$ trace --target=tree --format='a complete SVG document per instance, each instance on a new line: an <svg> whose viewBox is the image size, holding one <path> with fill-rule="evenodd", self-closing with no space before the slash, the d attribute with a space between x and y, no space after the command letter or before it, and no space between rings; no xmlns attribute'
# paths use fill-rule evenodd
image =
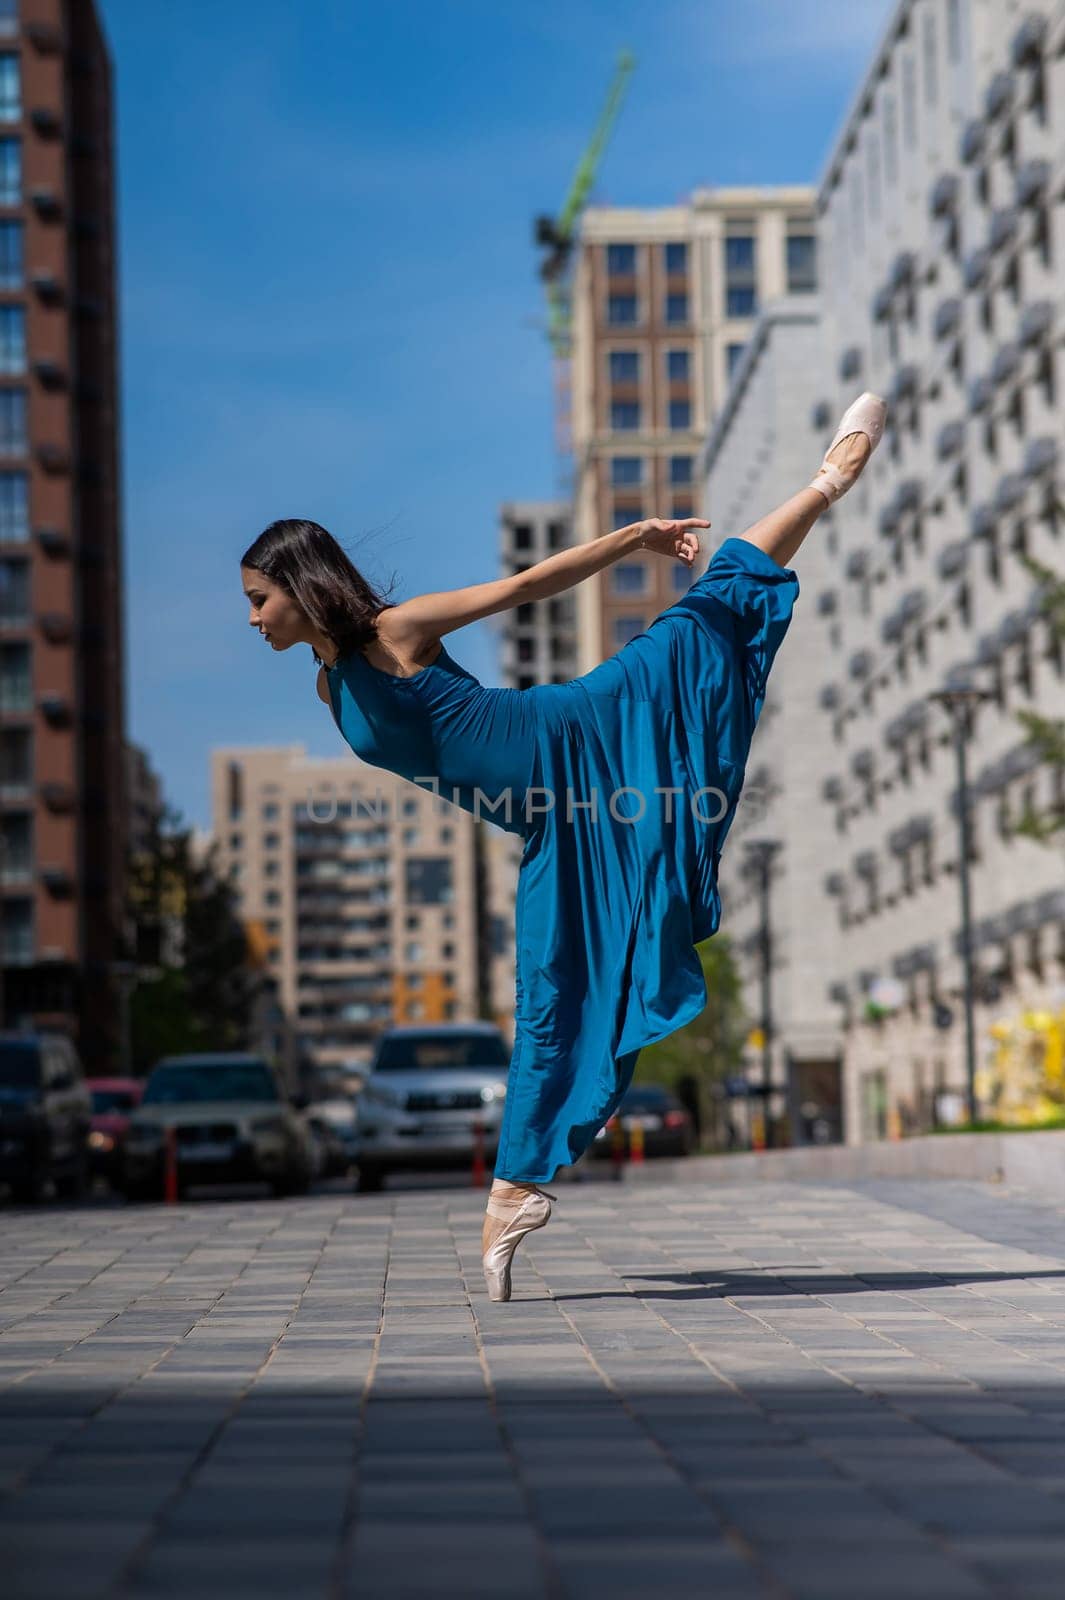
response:
<svg viewBox="0 0 1065 1600"><path fill-rule="evenodd" d="M136 959L151 972L133 990L130 1002L131 1057L134 1073L145 1074L161 1055L206 1050L232 1050L246 1047L253 1004L260 980L250 965L247 932L237 914L232 885L220 875L214 843L200 860L193 846L192 831L177 812L165 808L152 819L147 845L130 863L130 914Z"/></svg>
<svg viewBox="0 0 1065 1600"><path fill-rule="evenodd" d="M693 1079L697 1087L700 1130L704 1140L717 1121L719 1099L714 1090L741 1069L749 1022L742 1000L742 983L728 936L720 932L697 946L707 990L707 1003L700 1015L666 1038L642 1049L637 1065L636 1081L660 1083L678 1093L685 1079Z"/></svg>

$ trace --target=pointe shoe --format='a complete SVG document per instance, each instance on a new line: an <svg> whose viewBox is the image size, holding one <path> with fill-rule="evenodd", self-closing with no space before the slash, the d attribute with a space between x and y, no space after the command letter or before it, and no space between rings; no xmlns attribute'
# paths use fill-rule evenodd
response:
<svg viewBox="0 0 1065 1600"><path fill-rule="evenodd" d="M505 1221L509 1224L483 1255L482 1262L489 1298L493 1301L509 1301L511 1294L511 1263L518 1245L526 1234L545 1225L552 1214L551 1202L556 1197L534 1188L518 1208L508 1207L489 1199L485 1208L489 1215Z"/></svg>
<svg viewBox="0 0 1065 1600"><path fill-rule="evenodd" d="M809 486L823 494L830 505L840 498L854 483L882 438L887 409L885 402L879 396L865 391L845 412L817 473ZM827 458L843 439L855 433L862 433L870 440L870 453L857 471L846 472Z"/></svg>

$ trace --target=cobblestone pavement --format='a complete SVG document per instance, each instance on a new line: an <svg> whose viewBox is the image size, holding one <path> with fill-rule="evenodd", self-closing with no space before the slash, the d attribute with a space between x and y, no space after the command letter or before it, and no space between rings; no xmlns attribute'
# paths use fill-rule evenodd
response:
<svg viewBox="0 0 1065 1600"><path fill-rule="evenodd" d="M518 1253L512 1303L487 1302L479 1267L480 1194L466 1190L82 1209L60 1205L0 1211L0 1571L6 1600L106 1597L475 1597L692 1596L859 1600L1009 1596L1032 1600L1065 1594L1065 1210L973 1184L876 1182L855 1186L563 1185L553 1221Z"/></svg>

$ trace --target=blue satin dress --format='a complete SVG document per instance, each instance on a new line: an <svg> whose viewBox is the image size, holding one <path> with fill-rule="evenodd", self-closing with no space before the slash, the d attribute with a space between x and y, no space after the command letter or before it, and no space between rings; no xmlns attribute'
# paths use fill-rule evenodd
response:
<svg viewBox="0 0 1065 1600"><path fill-rule="evenodd" d="M512 1181L545 1182L586 1150L630 1084L639 1051L697 1017L707 1003L706 985L694 946L717 930L721 911L717 880L720 852L735 810L770 667L790 621L799 580L749 541L730 537L720 546L701 578L617 653L577 680L521 690L485 686L442 647L431 664L406 679L374 667L356 650L327 671L333 716L346 742L362 760L398 774L524 839L517 890L515 1035L495 1175Z"/></svg>

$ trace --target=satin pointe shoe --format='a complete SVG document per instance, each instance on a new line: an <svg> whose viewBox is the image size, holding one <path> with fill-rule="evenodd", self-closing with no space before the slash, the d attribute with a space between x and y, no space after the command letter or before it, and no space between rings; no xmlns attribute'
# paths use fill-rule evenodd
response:
<svg viewBox="0 0 1065 1600"><path fill-rule="evenodd" d="M825 496L830 505L840 498L855 482L882 438L887 411L885 401L871 392L864 392L845 412L817 473L809 486L816 489ZM828 460L834 449L848 436L857 433L863 434L870 440L870 452L856 470L849 471Z"/></svg>
<svg viewBox="0 0 1065 1600"><path fill-rule="evenodd" d="M509 1301L511 1294L511 1263L518 1245L527 1234L546 1225L552 1214L551 1202L556 1198L538 1189L532 1189L519 1207L508 1207L489 1198L486 1207L488 1215L507 1222L507 1226L484 1253L482 1259L484 1274L490 1301Z"/></svg>

